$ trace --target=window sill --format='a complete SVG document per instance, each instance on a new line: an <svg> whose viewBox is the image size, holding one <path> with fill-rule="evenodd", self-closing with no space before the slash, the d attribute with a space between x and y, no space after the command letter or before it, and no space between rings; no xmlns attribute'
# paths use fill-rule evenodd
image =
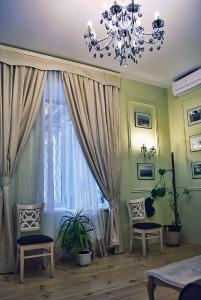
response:
<svg viewBox="0 0 201 300"><path fill-rule="evenodd" d="M77 211L74 209L68 210L64 207L59 207L61 208L54 208L54 212L59 215L62 214L66 213L67 211L70 212L74 213ZM109 211L109 207L101 207L100 210L103 211Z"/></svg>

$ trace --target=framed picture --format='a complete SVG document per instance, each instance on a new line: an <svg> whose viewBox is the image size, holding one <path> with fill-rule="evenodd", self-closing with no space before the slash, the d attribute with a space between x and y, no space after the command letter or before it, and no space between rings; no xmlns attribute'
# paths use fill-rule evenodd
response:
<svg viewBox="0 0 201 300"><path fill-rule="evenodd" d="M155 175L154 164L150 163L137 163L137 170L138 180L153 180L155 179Z"/></svg>
<svg viewBox="0 0 201 300"><path fill-rule="evenodd" d="M151 115L147 113L137 112L135 112L135 126L138 127L150 129L152 128L152 124Z"/></svg>
<svg viewBox="0 0 201 300"><path fill-rule="evenodd" d="M190 151L193 152L201 151L201 134L197 134L199 135L190 136Z"/></svg>
<svg viewBox="0 0 201 300"><path fill-rule="evenodd" d="M191 163L192 174L192 178L195 179L201 179L201 161L196 161Z"/></svg>
<svg viewBox="0 0 201 300"><path fill-rule="evenodd" d="M201 106L199 106L197 107L187 111L187 115L188 123L189 126L194 125L200 123L201 123Z"/></svg>

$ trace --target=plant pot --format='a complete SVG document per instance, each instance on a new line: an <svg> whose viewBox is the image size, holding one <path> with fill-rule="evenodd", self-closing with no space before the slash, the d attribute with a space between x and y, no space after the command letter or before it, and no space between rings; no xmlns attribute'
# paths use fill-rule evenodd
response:
<svg viewBox="0 0 201 300"><path fill-rule="evenodd" d="M181 239L181 232L179 231L165 231L164 234L165 241L166 245L175 247L180 245Z"/></svg>
<svg viewBox="0 0 201 300"><path fill-rule="evenodd" d="M78 264L81 266L86 266L90 264L91 262L91 255L92 253L90 251L86 250L87 251L83 251L79 252L77 256L78 256Z"/></svg>

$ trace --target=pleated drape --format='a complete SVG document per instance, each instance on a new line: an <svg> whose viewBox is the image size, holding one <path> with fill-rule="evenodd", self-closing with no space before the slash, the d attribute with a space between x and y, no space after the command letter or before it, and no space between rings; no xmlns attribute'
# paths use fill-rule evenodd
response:
<svg viewBox="0 0 201 300"><path fill-rule="evenodd" d="M10 198L10 178L14 167L18 160L26 142L37 115L40 105L43 93L46 76L46 71L42 71L31 67L19 66L11 66L4 63L0 63L0 143L1 147L0 152L0 273L12 272L14 268L14 242L13 238L14 228L12 213L13 214Z"/></svg>
<svg viewBox="0 0 201 300"><path fill-rule="evenodd" d="M119 222L118 209L119 187L119 161L120 157L119 144L119 113L118 92L118 88L110 85L104 85L96 81L80 75L63 72L62 75L68 105L77 135L84 154L90 168L101 190L108 201L110 206L110 215L108 233L108 247L114 247L118 250L115 252L122 252L122 247Z"/></svg>

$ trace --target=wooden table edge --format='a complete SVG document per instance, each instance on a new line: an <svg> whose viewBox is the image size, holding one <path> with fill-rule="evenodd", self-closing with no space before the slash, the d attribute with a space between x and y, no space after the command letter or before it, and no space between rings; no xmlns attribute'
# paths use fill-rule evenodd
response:
<svg viewBox="0 0 201 300"><path fill-rule="evenodd" d="M155 299L154 296L154 292L157 285L157 284L164 287L168 287L174 289L178 291L179 291L184 287L180 287L167 283L164 281L160 279L159 279L153 275L148 275L148 283L147 288L149 299L149 300L153 300Z"/></svg>

